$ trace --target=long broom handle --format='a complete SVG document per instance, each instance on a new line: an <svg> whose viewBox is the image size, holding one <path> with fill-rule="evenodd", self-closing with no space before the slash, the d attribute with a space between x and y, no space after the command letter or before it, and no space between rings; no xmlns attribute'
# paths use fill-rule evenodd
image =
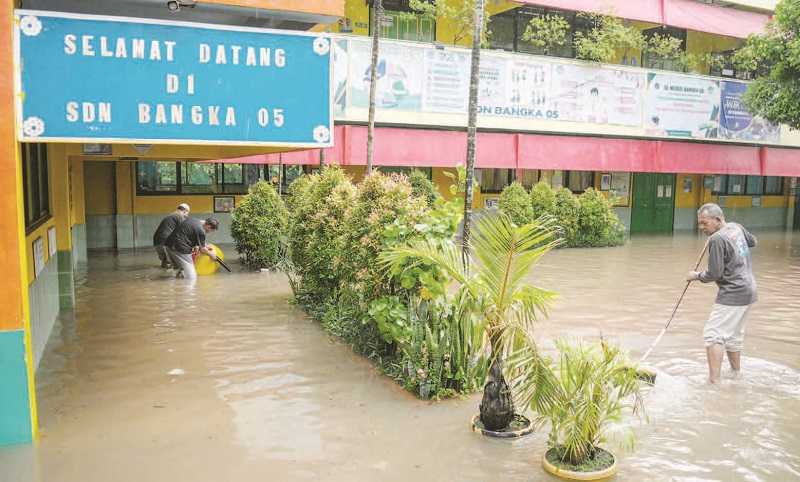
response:
<svg viewBox="0 0 800 482"><path fill-rule="evenodd" d="M666 332L672 321L692 281L687 281L687 282L669 318L664 327L645 353L638 363L642 363L647 358ZM708 240L707 240L699 256L695 265L694 271L697 271L708 248Z"/></svg>

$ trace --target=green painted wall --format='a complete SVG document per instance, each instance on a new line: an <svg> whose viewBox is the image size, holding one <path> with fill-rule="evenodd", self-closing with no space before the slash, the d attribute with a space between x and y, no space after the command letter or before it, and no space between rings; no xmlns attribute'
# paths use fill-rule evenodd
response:
<svg viewBox="0 0 800 482"><path fill-rule="evenodd" d="M32 437L30 409L26 364L25 361L24 330L15 330L13 331L0 331L0 445L5 445L32 442Z"/></svg>

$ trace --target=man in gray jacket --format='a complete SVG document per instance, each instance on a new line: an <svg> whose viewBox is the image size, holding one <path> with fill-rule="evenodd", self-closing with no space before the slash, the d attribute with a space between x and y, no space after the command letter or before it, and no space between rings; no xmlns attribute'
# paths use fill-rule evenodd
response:
<svg viewBox="0 0 800 482"><path fill-rule="evenodd" d="M707 270L700 272L691 271L687 276L688 281L698 280L704 283L715 282L718 287L718 293L709 318L706 322L703 333L707 354L709 370L709 381L713 384L719 382L724 349L727 355L731 368L737 376L741 368L740 359L743 343L746 318L752 304L757 301L757 289L752 267L750 248L756 247L757 239L739 224L725 221L722 209L716 204L709 203L702 206L698 211L698 225L703 232L710 236L708 240L708 251L709 257Z"/></svg>

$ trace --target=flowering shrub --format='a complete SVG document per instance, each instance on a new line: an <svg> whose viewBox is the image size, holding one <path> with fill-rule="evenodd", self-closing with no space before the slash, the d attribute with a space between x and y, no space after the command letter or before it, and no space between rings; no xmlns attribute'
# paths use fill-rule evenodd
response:
<svg viewBox="0 0 800 482"><path fill-rule="evenodd" d="M288 224L288 212L282 200L269 182L261 181L251 187L248 193L233 212L232 217L231 234L234 240L236 249L243 264L251 269L274 268L279 261L280 247L282 240L286 235Z"/></svg>
<svg viewBox="0 0 800 482"><path fill-rule="evenodd" d="M348 281L365 309L368 302L383 295L392 293L391 283L378 268L376 261L378 256L387 243L383 233L389 225L395 225L395 231L412 232L422 219L425 211L425 203L421 198L413 197L410 184L405 176L394 174L388 176L377 172L368 177L358 185L356 197L345 219L342 231L341 270L340 279ZM401 241L403 237L399 235L395 241Z"/></svg>
<svg viewBox="0 0 800 482"><path fill-rule="evenodd" d="M319 174L308 176L308 180L297 186L298 180L290 187L290 203L293 207L291 215L291 258L296 272L300 280L300 293L314 302L323 302L329 297L334 295L339 286L339 277L338 270L343 251L341 243L344 226L343 222L355 199L355 188L344 172L339 167L328 167Z"/></svg>

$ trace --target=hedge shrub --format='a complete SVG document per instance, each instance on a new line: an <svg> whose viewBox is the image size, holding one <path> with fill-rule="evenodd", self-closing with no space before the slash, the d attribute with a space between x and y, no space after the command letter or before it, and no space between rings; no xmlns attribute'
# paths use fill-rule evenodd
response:
<svg viewBox="0 0 800 482"><path fill-rule="evenodd" d="M413 196L423 198L426 202L428 206L432 206L436 200L441 196L425 172L415 169L408 175L408 180L411 186L412 194Z"/></svg>
<svg viewBox="0 0 800 482"><path fill-rule="evenodd" d="M531 198L524 186L518 182L514 182L503 190L499 199L499 208L508 215L515 224L522 225L529 223L533 218L533 212Z"/></svg>
<svg viewBox="0 0 800 482"><path fill-rule="evenodd" d="M407 227L413 227L421 220L425 211L425 201L412 195L411 185L405 176L396 174L387 175L377 172L369 176L358 185L356 197L345 219L342 232L341 269L341 279L348 280L361 302L365 303L391 291L389 281L379 269L376 262L381 249L385 246L384 239L384 230L399 220Z"/></svg>
<svg viewBox="0 0 800 482"><path fill-rule="evenodd" d="M555 194L549 183L542 181L534 185L531 191L531 206L533 214L532 218L535 219L547 215L553 215L555 208Z"/></svg>
<svg viewBox="0 0 800 482"><path fill-rule="evenodd" d="M248 193L234 210L232 216L231 234L235 243L235 248L240 255L241 262L250 269L273 268L278 264L282 242L287 235L288 221L288 212L282 200L271 184L265 181L261 181L250 187Z"/></svg>
<svg viewBox="0 0 800 482"><path fill-rule="evenodd" d="M577 197L566 187L561 187L555 191L555 197L553 213L562 231L561 236L564 240L566 246L570 247L578 244L580 204Z"/></svg>
<svg viewBox="0 0 800 482"><path fill-rule="evenodd" d="M591 188L579 196L575 196L568 188L560 187L554 190L547 182L539 182L532 189L529 196L531 207L526 206L525 200L527 196L524 187L515 182L505 188L500 198L500 208L517 224L523 224L534 220L542 216L553 216L561 229L561 236L564 240L564 247L591 247L614 246L624 244L625 229L607 198L601 193Z"/></svg>
<svg viewBox="0 0 800 482"><path fill-rule="evenodd" d="M592 188L588 188L585 192L578 197L579 202L578 237L577 244L581 246L594 247L612 246L624 244L624 227L605 196Z"/></svg>
<svg viewBox="0 0 800 482"><path fill-rule="evenodd" d="M320 174L311 175L307 181L291 190L291 194L293 210L291 214L291 240L290 247L292 263L300 281L301 296L310 297L309 302L320 303L336 293L339 283L338 271L343 250L341 243L345 218L355 199L355 188L343 170L334 166L325 168Z"/></svg>

